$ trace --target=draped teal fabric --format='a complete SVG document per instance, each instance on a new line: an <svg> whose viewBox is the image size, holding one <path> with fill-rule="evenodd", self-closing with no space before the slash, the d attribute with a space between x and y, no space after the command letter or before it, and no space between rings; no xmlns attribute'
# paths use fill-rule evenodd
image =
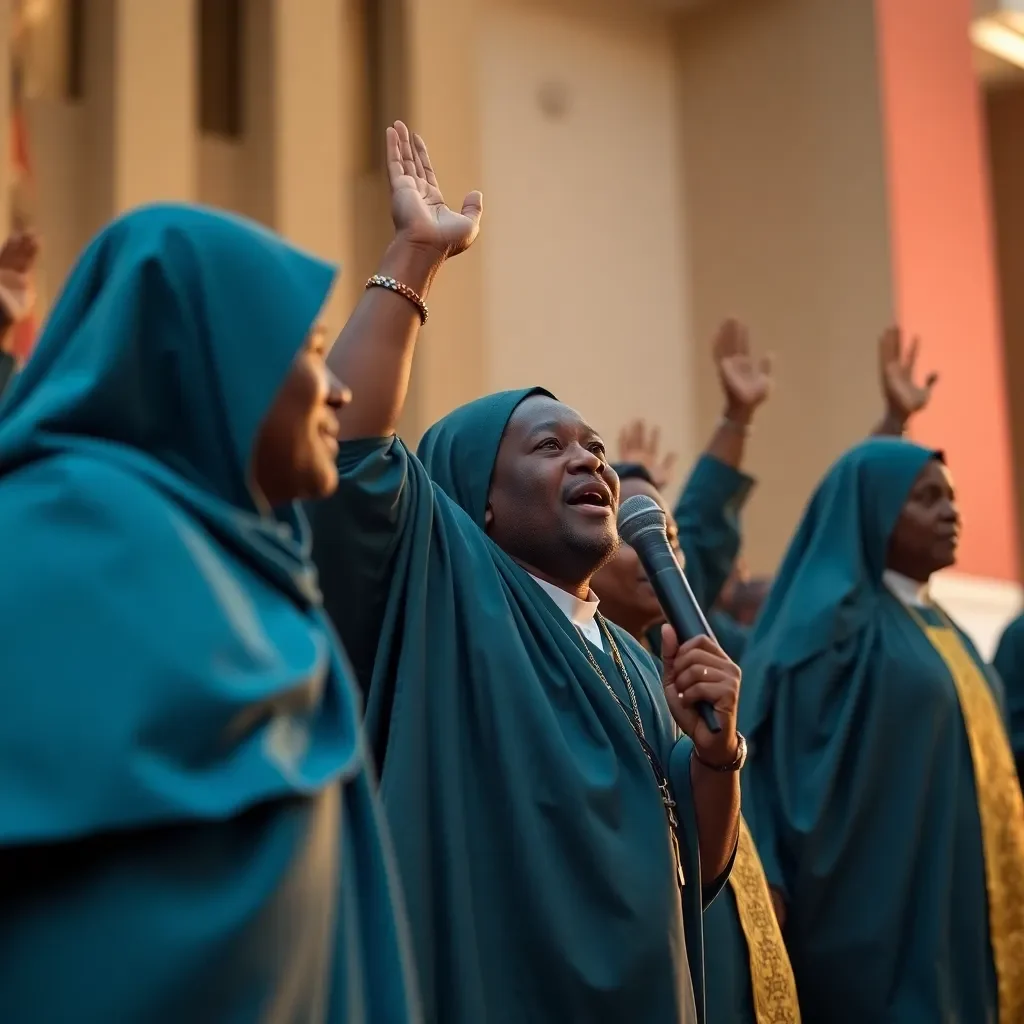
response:
<svg viewBox="0 0 1024 1024"><path fill-rule="evenodd" d="M624 1021L671 1024L694 1019L684 946L700 964L700 880L689 770L689 740L678 740L653 660L637 643L612 626L634 683L647 735L669 773L682 814L687 916L685 936L664 811L649 765L629 724L587 660L583 640L535 581L487 537L482 527L491 473L507 421L528 390L489 396L455 411L429 430L416 458L394 437L349 442L340 453L341 488L313 511L315 554L324 585L326 606L351 651L367 693L367 724L382 773L381 786L405 889L427 1020L435 1024L620 1024ZM626 697L617 673L608 678ZM710 898L724 878L703 893Z"/></svg>
<svg viewBox="0 0 1024 1024"><path fill-rule="evenodd" d="M336 270L240 219L194 207L169 205L144 208L115 221L96 238L74 268L30 363L12 386L0 416L0 534L5 541L0 591L3 696L0 728L0 1020L87 1024L417 1021L408 975L405 934L397 922L383 819L373 789L349 670L321 608L304 517L297 508L260 515L247 477L257 431L332 286Z"/></svg>
<svg viewBox="0 0 1024 1024"><path fill-rule="evenodd" d="M713 605L730 573L741 546L740 513L754 484L752 478L710 456L702 455L687 479L674 510L687 577L699 603L706 610ZM705 1000L707 1020L711 1023L756 1024L750 975L749 955L733 892L728 885L706 910L703 919ZM745 637L744 629L724 614L711 612L708 617L717 639L729 656L738 662ZM660 653L660 626L648 638L652 650Z"/></svg>
<svg viewBox="0 0 1024 1024"><path fill-rule="evenodd" d="M902 440L872 439L851 450L832 467L813 497L785 557L745 654L740 723L750 745L743 805L770 883L784 892L788 907L786 933L805 1024L934 1024L996 1024L998 1003L989 938L983 852L972 760L955 685L943 661L909 613L882 583L888 541L914 481L934 452ZM931 625L938 621L934 611L922 610Z"/></svg>
<svg viewBox="0 0 1024 1024"><path fill-rule="evenodd" d="M1009 734L1017 765L1018 776L1024 779L1024 616L1020 616L1009 624L1001 638L994 659L994 665L1000 676L1005 688Z"/></svg>

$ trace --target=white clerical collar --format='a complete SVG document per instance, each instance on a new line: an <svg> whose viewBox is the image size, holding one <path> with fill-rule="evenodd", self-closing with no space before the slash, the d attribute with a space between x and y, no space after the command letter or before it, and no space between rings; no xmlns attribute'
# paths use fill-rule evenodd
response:
<svg viewBox="0 0 1024 1024"><path fill-rule="evenodd" d="M889 590L904 604L914 607L929 607L932 603L929 582L921 583L894 571L886 569L883 574L883 581Z"/></svg>
<svg viewBox="0 0 1024 1024"><path fill-rule="evenodd" d="M531 574L532 579L543 589L559 609L587 640L597 647L603 650L603 643L601 630L596 620L599 601L591 589L589 600L583 600Z"/></svg>

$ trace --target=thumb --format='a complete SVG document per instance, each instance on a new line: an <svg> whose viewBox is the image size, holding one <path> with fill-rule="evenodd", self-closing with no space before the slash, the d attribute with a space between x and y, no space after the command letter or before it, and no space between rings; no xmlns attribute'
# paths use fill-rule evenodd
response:
<svg viewBox="0 0 1024 1024"><path fill-rule="evenodd" d="M667 666L674 658L679 648L679 642L675 632L671 625L666 623L662 625L661 631L662 647L662 663Z"/></svg>
<svg viewBox="0 0 1024 1024"><path fill-rule="evenodd" d="M476 222L480 220L483 210L483 197L481 191L473 191L468 194L464 200L461 211L462 215L467 217Z"/></svg>
<svg viewBox="0 0 1024 1024"><path fill-rule="evenodd" d="M933 372L929 374L925 381L924 387L926 394L930 394L935 385L938 381L939 377L938 373Z"/></svg>

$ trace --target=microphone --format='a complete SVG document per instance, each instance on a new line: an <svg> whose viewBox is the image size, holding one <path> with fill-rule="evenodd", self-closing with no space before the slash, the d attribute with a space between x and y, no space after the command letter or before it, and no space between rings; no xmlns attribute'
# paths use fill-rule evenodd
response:
<svg viewBox="0 0 1024 1024"><path fill-rule="evenodd" d="M626 499L619 508L617 523L620 537L635 550L667 620L674 630L681 644L702 634L717 641L694 595L667 537L665 512L653 498L639 494ZM722 730L715 709L707 701L699 701L696 707L707 728L714 734Z"/></svg>

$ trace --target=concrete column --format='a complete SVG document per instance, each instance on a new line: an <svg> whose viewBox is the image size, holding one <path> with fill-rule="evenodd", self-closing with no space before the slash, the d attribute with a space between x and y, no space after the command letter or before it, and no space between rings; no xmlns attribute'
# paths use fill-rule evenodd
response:
<svg viewBox="0 0 1024 1024"><path fill-rule="evenodd" d="M959 571L995 579L1012 580L1018 576L1018 545L1010 432L994 251L992 213L978 83L974 71L969 31L973 0L876 0L891 225L890 230L898 319L923 337L927 362L943 374L932 403L913 428L918 440L943 449L956 481L965 528L958 561Z"/></svg>
<svg viewBox="0 0 1024 1024"><path fill-rule="evenodd" d="M755 570L773 571L815 484L833 459L868 432L881 413L875 350L877 336L894 315L882 115L880 106L874 15L871 4L813 0L774 0L770 3L712 5L678 24L681 125L680 160L683 178L693 339L704 347L721 318L732 313L749 322L757 349L776 354L776 391L757 421L750 443L749 466L760 482L744 520L744 551ZM701 360L697 392L701 435L707 436L721 413L721 395L709 358Z"/></svg>
<svg viewBox="0 0 1024 1024"><path fill-rule="evenodd" d="M137 205L158 200L193 201L196 195L195 0L162 0L154 5L133 0L92 0L86 7L84 145L89 200L83 204L84 232L89 235L114 216Z"/></svg>
<svg viewBox="0 0 1024 1024"><path fill-rule="evenodd" d="M344 263L351 258L351 211L344 201L350 186L343 154L350 146L349 127L343 122L346 48L350 44L346 0L251 0L246 9L245 71L244 211L308 250L331 261ZM352 303L343 271L342 284L330 298L322 316L330 331L338 330Z"/></svg>
<svg viewBox="0 0 1024 1024"><path fill-rule="evenodd" d="M139 3L135 0L116 0L114 34L114 82L112 110L114 122L114 214L153 200L193 201L196 193L196 53L194 0L163 0L159 3Z"/></svg>
<svg viewBox="0 0 1024 1024"><path fill-rule="evenodd" d="M401 82L404 101L399 115L426 140L446 201L458 209L466 192L483 188L481 131L478 101L478 46L477 31L483 0L447 0L443 17L438 17L435 0L404 0L404 62L389 69L391 82ZM486 193L484 226L480 241L468 252L444 267L430 296L431 319L419 344L405 429L406 436L413 441L421 431L458 405L486 391L483 253L486 243Z"/></svg>

